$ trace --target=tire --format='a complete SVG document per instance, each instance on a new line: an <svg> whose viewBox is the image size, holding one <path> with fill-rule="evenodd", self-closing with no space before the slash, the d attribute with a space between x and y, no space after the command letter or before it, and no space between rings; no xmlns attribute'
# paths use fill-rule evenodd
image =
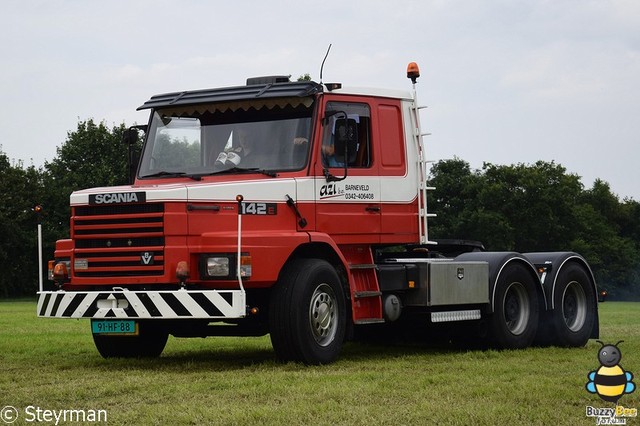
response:
<svg viewBox="0 0 640 426"><path fill-rule="evenodd" d="M494 312L490 320L491 339L495 347L506 349L518 349L527 347L531 345L535 337L538 325L539 311L538 297L535 280L524 265L517 263L512 263L505 266L496 283Z"/></svg>
<svg viewBox="0 0 640 426"><path fill-rule="evenodd" d="M586 344L590 336L594 324L596 313L596 306L595 291L590 277L586 270L577 263L569 263L558 274L554 297L554 309L551 314L551 331L553 344L558 346L573 347L580 347Z"/></svg>
<svg viewBox="0 0 640 426"><path fill-rule="evenodd" d="M107 335L93 334L94 343L101 356L105 358L113 358L117 357L126 358L152 358L160 356L168 340L168 332L161 328L147 322L141 322L138 324L139 330L139 335L135 336L127 336Z"/></svg>
<svg viewBox="0 0 640 426"><path fill-rule="evenodd" d="M269 316L270 336L276 356L280 361L294 361L309 364L325 364L334 361L338 356L342 347L346 328L346 307L344 294L336 270L327 261L316 259L298 259L287 265L281 274L270 300Z"/></svg>

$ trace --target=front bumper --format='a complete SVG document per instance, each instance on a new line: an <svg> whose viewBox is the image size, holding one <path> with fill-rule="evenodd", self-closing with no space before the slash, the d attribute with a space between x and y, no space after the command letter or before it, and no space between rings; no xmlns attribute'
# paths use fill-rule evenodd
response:
<svg viewBox="0 0 640 426"><path fill-rule="evenodd" d="M76 292L56 291L48 291L38 292L37 316L41 317L56 318L116 318L139 319L220 319L241 318L246 316L246 293L242 290L188 290L184 289L163 291L132 291L124 289L107 291L80 291Z"/></svg>

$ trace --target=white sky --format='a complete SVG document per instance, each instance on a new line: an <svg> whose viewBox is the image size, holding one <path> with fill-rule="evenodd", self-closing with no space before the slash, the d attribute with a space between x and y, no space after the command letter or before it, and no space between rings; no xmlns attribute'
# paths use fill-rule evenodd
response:
<svg viewBox="0 0 640 426"><path fill-rule="evenodd" d="M366 86L410 90L405 74L407 62L416 61L422 69L417 92L421 103L430 107L423 114L423 130L434 134L427 139L431 160L459 157L479 169L484 161L502 165L554 160L581 177L587 189L597 177L609 183L618 197L640 199L640 1L636 0L389 0L264 1L128 0L93 1L77 0L3 0L0 42L0 150L16 161L38 166L56 157L56 150L82 119L104 120L108 126L146 124L148 112L134 111L154 93L244 84L246 77L289 73L295 78L308 72L317 82L320 65L329 43L334 44L324 69L324 82L341 82L346 86Z"/></svg>

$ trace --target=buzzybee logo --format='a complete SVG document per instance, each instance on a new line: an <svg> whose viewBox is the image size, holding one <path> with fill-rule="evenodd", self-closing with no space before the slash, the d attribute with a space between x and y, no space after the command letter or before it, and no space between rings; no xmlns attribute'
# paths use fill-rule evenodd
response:
<svg viewBox="0 0 640 426"><path fill-rule="evenodd" d="M596 394L604 401L616 404L614 408L607 407L603 408L599 408L588 406L586 408L586 416L596 418L596 424L626 424L626 418L631 417L637 417L637 408L627 408L618 404L619 399L624 395L633 393L636 388L632 373L624 370L620 364L622 357L622 353L618 346L624 341L620 341L614 345L610 344L606 344L601 341L596 341L601 344L598 354L598 359L601 367L588 373L588 381L584 386L589 393Z"/></svg>
<svg viewBox="0 0 640 426"><path fill-rule="evenodd" d="M597 370L591 371L588 375L589 380L585 386L587 391L591 393L597 393L602 400L615 403L621 398L623 394L630 394L635 390L635 386L632 373L624 370L619 364L622 358L622 354L618 345L624 341L620 341L614 345L608 344L598 341L602 346L599 351L598 355L598 359L601 365Z"/></svg>

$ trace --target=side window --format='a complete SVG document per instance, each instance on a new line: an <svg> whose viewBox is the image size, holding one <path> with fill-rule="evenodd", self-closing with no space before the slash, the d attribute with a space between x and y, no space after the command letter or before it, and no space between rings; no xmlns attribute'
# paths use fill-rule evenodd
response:
<svg viewBox="0 0 640 426"><path fill-rule="evenodd" d="M355 103L329 102L326 107L323 125L322 156L324 167L344 167L346 163L349 167L362 168L367 168L371 166L371 116L369 106L365 104Z"/></svg>

